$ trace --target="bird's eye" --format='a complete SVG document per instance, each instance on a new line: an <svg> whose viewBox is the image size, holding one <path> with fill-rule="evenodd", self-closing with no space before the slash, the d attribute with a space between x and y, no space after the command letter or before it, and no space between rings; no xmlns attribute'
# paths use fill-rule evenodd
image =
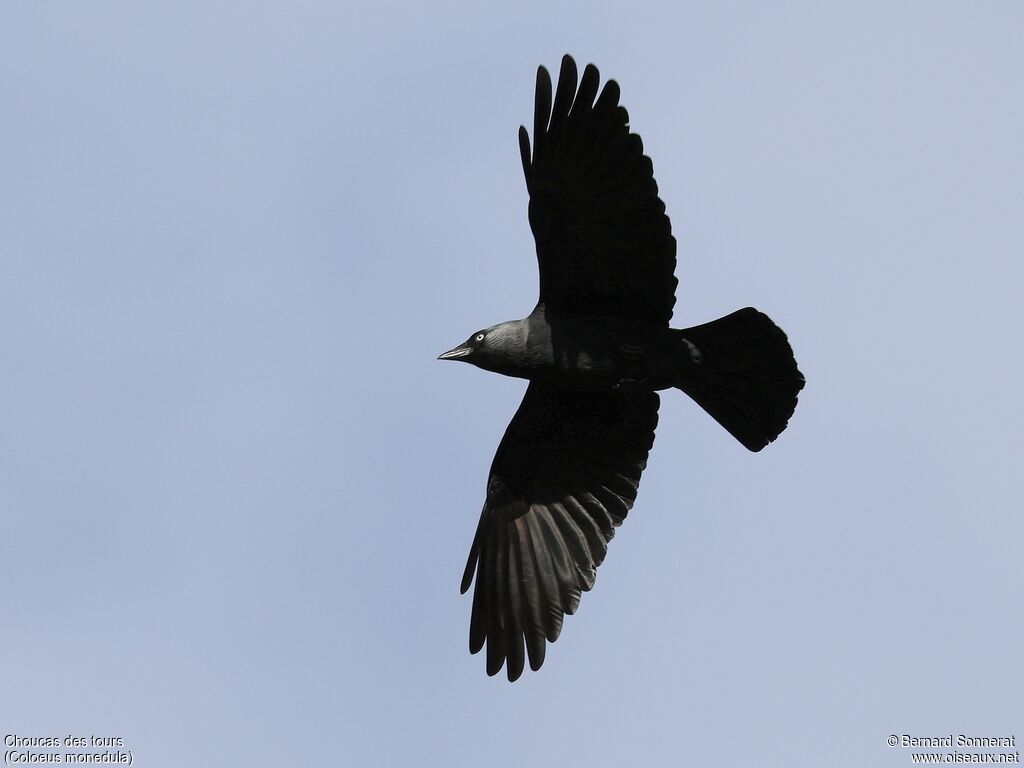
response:
<svg viewBox="0 0 1024 768"><path fill-rule="evenodd" d="M484 340L485 336L486 335L482 332L478 333L474 336L474 341L478 343L480 343Z"/></svg>

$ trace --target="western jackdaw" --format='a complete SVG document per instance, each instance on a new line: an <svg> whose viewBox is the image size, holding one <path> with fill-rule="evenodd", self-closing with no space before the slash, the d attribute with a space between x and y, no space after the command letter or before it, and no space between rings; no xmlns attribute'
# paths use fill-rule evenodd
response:
<svg viewBox="0 0 1024 768"><path fill-rule="evenodd" d="M526 127L519 128L519 143L529 196L529 220L535 237L540 276L539 301L529 316L482 329L438 359L463 361L497 373L528 379L528 389L498 448L487 480L486 497L461 585L463 594L476 576L470 627L470 652L477 653L486 644L486 673L494 675L505 665L510 682L521 676L526 658L535 671L544 661L546 643L558 639L564 616L575 612L583 592L590 590L612 535L633 505L657 425L660 389L681 389L752 452L761 450L785 429L804 383L785 334L765 314L748 307L704 325L678 330L669 328L675 297L676 242L639 136L631 133L617 83L610 79L598 95L599 73L588 64L578 85L575 61L564 56L553 102L551 79L544 67L538 68L532 153Z"/></svg>

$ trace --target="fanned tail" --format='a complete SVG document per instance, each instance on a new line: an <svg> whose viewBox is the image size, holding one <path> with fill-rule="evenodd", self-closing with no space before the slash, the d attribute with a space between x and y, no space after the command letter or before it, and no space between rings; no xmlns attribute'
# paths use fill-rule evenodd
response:
<svg viewBox="0 0 1024 768"><path fill-rule="evenodd" d="M687 394L750 451L759 451L776 438L786 427L795 409L798 395L805 383L785 334L767 315L749 306L712 322L676 332L694 346L699 364L687 366L687 372L675 386Z"/></svg>

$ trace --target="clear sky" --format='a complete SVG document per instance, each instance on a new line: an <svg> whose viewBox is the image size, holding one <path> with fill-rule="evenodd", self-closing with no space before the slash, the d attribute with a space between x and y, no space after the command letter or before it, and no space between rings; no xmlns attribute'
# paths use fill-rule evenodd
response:
<svg viewBox="0 0 1024 768"><path fill-rule="evenodd" d="M5 2L0 7L0 653L0 728L5 736L120 736L138 765L911 766L910 749L887 747L888 735L1024 736L1021 329L1024 241L1024 5L1015 2L795 3L225 3ZM677 328L754 304L786 329L808 383L788 431L761 454L750 454L678 391L664 395L657 440L635 504L597 578L541 669L510 685L467 651L470 599L457 593L493 453L525 384L434 358L479 328L530 312L538 285L515 129L532 119L535 66L556 67L565 51L616 79L649 155L679 243Z"/></svg>

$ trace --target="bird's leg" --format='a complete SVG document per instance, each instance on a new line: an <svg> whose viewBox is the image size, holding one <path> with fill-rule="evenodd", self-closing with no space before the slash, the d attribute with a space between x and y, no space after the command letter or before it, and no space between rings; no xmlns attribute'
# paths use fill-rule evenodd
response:
<svg viewBox="0 0 1024 768"><path fill-rule="evenodd" d="M616 391L636 389L643 389L647 388L648 379L644 378L622 378L611 388Z"/></svg>
<svg viewBox="0 0 1024 768"><path fill-rule="evenodd" d="M691 358L691 361L695 363L701 363L703 360L703 356L697 346L685 338L680 336L678 339L687 349Z"/></svg>

